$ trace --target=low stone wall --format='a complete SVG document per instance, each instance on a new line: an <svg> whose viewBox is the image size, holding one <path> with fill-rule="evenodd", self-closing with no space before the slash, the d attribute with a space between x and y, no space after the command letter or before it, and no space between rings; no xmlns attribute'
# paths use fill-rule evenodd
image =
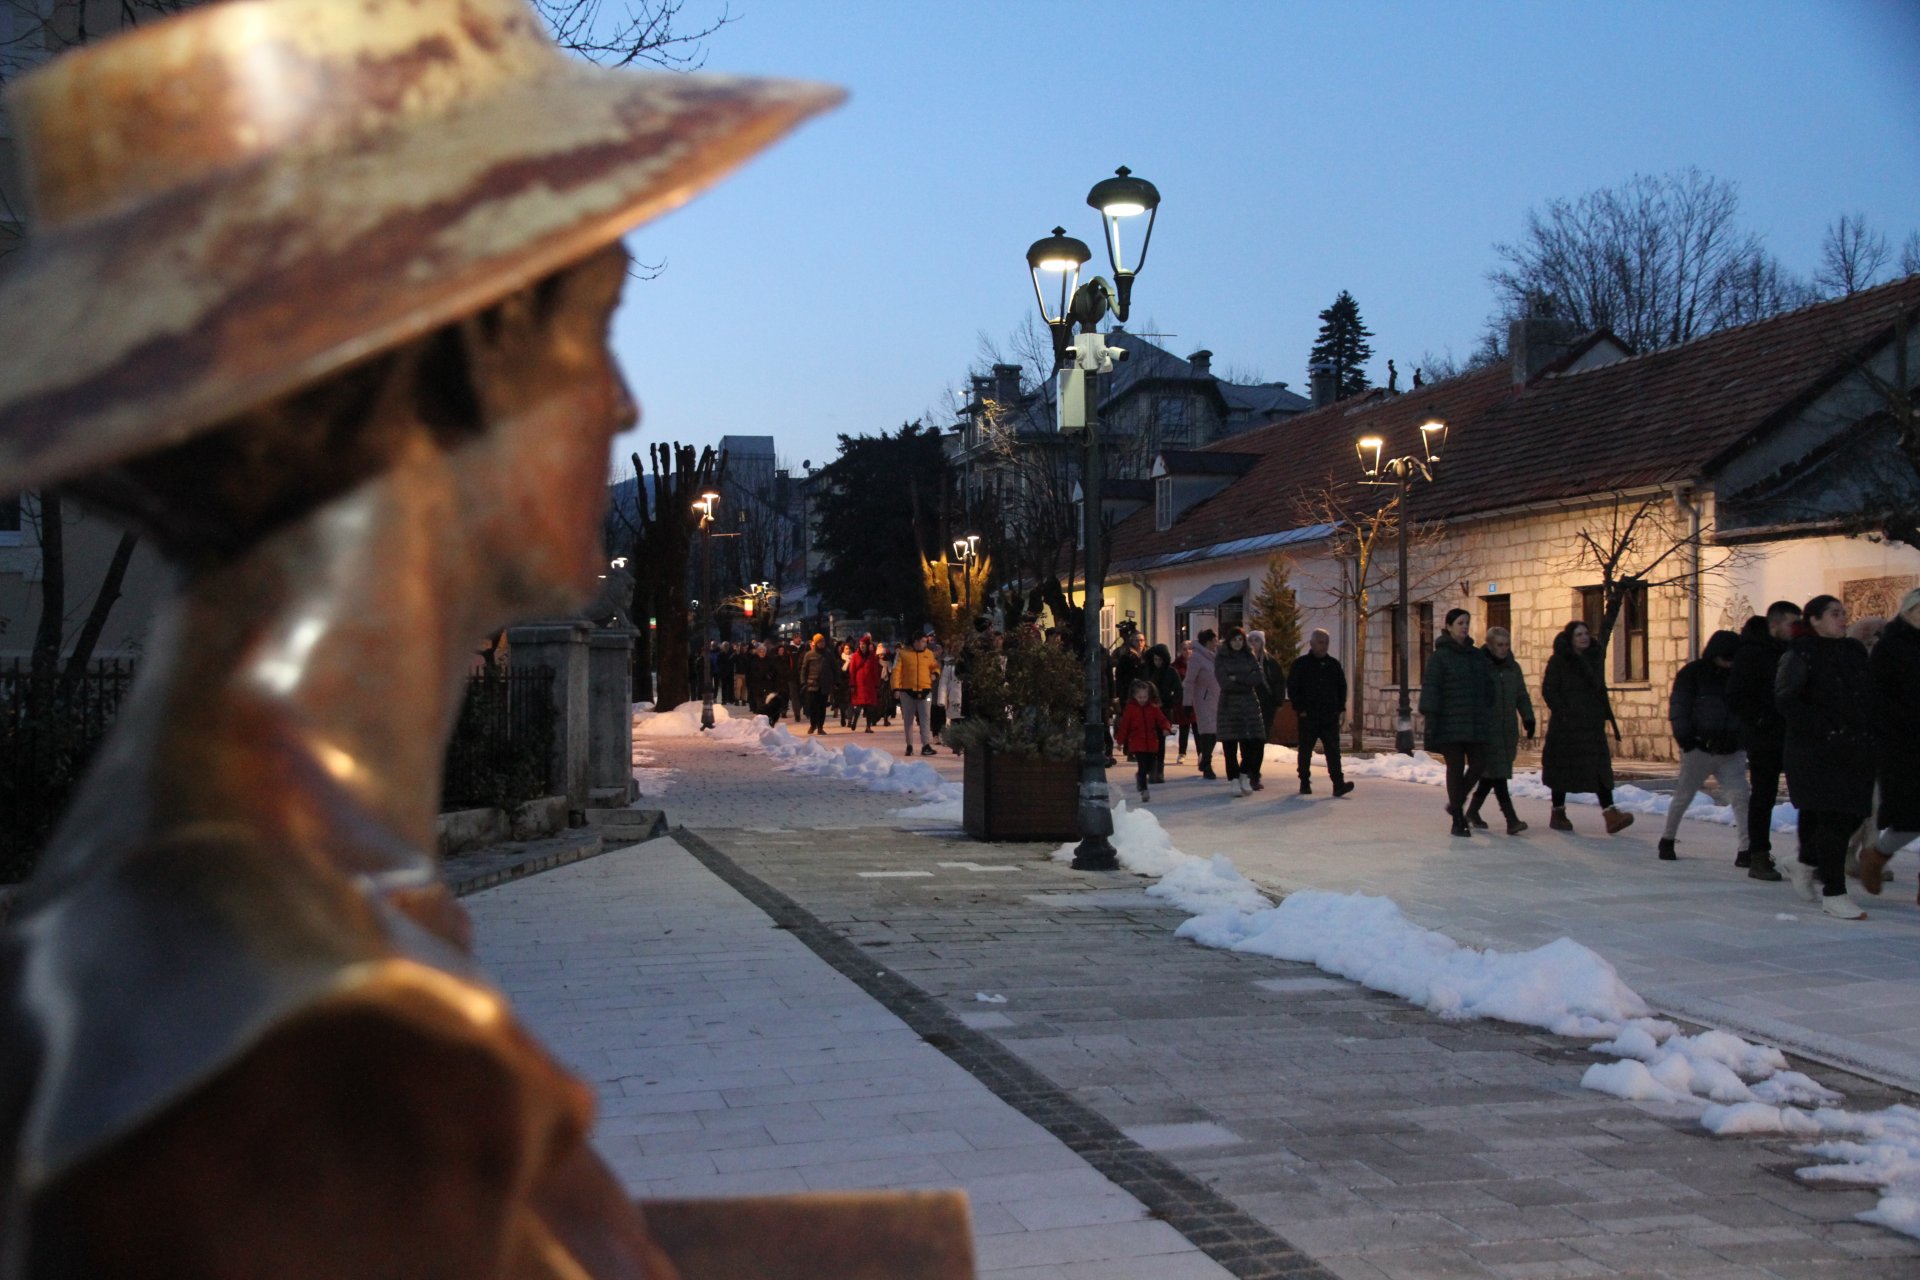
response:
<svg viewBox="0 0 1920 1280"><path fill-rule="evenodd" d="M538 839L566 829L568 824L568 805L566 796L547 796L527 802L511 815L498 808L483 808L452 811L438 816L438 847L442 857L506 842Z"/></svg>

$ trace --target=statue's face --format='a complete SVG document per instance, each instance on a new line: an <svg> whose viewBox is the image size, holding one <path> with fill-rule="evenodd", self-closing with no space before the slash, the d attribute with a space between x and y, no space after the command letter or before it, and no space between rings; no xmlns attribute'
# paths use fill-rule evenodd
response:
<svg viewBox="0 0 1920 1280"><path fill-rule="evenodd" d="M604 553L601 541L611 438L637 422L637 410L607 346L608 327L625 279L628 256L618 244L587 259L535 291L524 292L503 307L497 327L466 322L487 429L455 457L467 513L477 525L471 547L493 570L501 609L510 617L575 607L590 594Z"/></svg>

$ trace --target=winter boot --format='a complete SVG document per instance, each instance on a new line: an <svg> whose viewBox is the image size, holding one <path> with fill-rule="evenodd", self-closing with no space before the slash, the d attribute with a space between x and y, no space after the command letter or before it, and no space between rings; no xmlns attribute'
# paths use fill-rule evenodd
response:
<svg viewBox="0 0 1920 1280"><path fill-rule="evenodd" d="M1776 867L1769 853L1765 851L1751 853L1751 860L1747 873L1751 879L1768 882L1780 882L1783 878L1782 874Z"/></svg>
<svg viewBox="0 0 1920 1280"><path fill-rule="evenodd" d="M1302 778L1300 782L1299 794L1304 795L1309 795L1313 794L1313 788L1310 779ZM1336 792L1339 786L1336 783Z"/></svg>
<svg viewBox="0 0 1920 1280"><path fill-rule="evenodd" d="M1737 852L1734 865L1739 869L1749 869L1752 865L1752 852L1747 849L1742 849Z"/></svg>
<svg viewBox="0 0 1920 1280"><path fill-rule="evenodd" d="M1570 832L1574 830L1564 807L1557 806L1552 808L1550 818L1550 828L1557 831Z"/></svg>
<svg viewBox="0 0 1920 1280"><path fill-rule="evenodd" d="M1519 835L1528 829L1529 825L1513 814L1508 814L1506 821L1506 831L1509 836Z"/></svg>
<svg viewBox="0 0 1920 1280"><path fill-rule="evenodd" d="M1249 775L1247 779L1250 791L1260 791L1265 789L1262 780L1256 775Z"/></svg>
<svg viewBox="0 0 1920 1280"><path fill-rule="evenodd" d="M1863 888L1871 895L1879 895L1884 885L1886 868L1890 859L1889 855L1881 852L1877 845L1870 845L1858 855L1860 878Z"/></svg>
<svg viewBox="0 0 1920 1280"><path fill-rule="evenodd" d="M1343 798L1355 790L1355 784L1345 780L1334 781L1333 794L1336 798Z"/></svg>
<svg viewBox="0 0 1920 1280"><path fill-rule="evenodd" d="M1138 795L1139 801L1142 805L1149 803L1150 799L1149 788L1147 784L1143 783L1138 786Z"/></svg>
<svg viewBox="0 0 1920 1280"><path fill-rule="evenodd" d="M1470 838L1473 830L1465 818L1455 818L1452 823L1451 830L1451 836Z"/></svg>
<svg viewBox="0 0 1920 1280"><path fill-rule="evenodd" d="M1855 921L1866 918L1866 913L1851 898L1849 894L1843 892L1836 895L1824 896L1821 901L1822 911L1829 917L1841 920Z"/></svg>
<svg viewBox="0 0 1920 1280"><path fill-rule="evenodd" d="M1481 815L1478 807L1469 805L1466 815L1466 823L1475 830L1489 830L1489 825Z"/></svg>
<svg viewBox="0 0 1920 1280"><path fill-rule="evenodd" d="M1634 816L1629 813L1625 813L1612 806L1608 806L1603 812L1606 833L1613 836L1633 824Z"/></svg>
<svg viewBox="0 0 1920 1280"><path fill-rule="evenodd" d="M1658 860L1669 861L1678 860L1674 839L1662 838L1658 844Z"/></svg>
<svg viewBox="0 0 1920 1280"><path fill-rule="evenodd" d="M1235 797L1243 797L1251 794L1251 789L1248 785L1247 778L1243 775L1233 779Z"/></svg>

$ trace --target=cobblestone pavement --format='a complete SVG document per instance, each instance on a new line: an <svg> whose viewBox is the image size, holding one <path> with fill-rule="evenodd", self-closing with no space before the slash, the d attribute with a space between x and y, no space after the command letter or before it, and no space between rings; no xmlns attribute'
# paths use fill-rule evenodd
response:
<svg viewBox="0 0 1920 1280"><path fill-rule="evenodd" d="M1171 937L1180 917L1145 898L1135 877L1073 874L1030 846L988 846L890 825L901 799L775 772L759 753L720 743L674 741L649 748L680 773L660 800L705 866L663 841L471 897L485 958L537 1027L604 1090L608 1153L639 1192L675 1193L863 1185L966 1185L975 1195L984 1264L1006 1276L1302 1274L1298 1248L1338 1276L1912 1276L1920 1273L1920 1243L1851 1220L1872 1195L1797 1183L1791 1170L1808 1161L1784 1141L1710 1138L1681 1117L1579 1089L1590 1054L1572 1042L1496 1023L1451 1024L1300 965L1197 948ZM1900 1100L1887 1088L1799 1062L1862 1108ZM998 1177L967 1161L1059 1161ZM1143 1254L1128 1236L1099 1237L1121 1225L1152 1241ZM701 924L678 943L690 903ZM1393 893L1394 866L1368 887ZM854 1093L813 1095L837 1079Z"/></svg>

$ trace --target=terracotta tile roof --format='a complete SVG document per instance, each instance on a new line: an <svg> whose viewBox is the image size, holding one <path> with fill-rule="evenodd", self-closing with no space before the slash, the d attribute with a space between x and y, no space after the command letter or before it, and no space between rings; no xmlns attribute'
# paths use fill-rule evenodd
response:
<svg viewBox="0 0 1920 1280"><path fill-rule="evenodd" d="M1365 433L1385 436L1390 455L1414 452L1419 424L1435 416L1448 421L1451 434L1433 485L1421 485L1413 511L1418 518L1456 517L1547 501L1710 476L1723 459L1799 409L1841 377L1856 354L1885 342L1896 307L1920 316L1920 275L1584 372L1544 376L1524 387L1513 386L1510 364L1500 364L1388 398L1358 397L1222 440L1209 450L1261 455L1249 473L1186 512L1165 532L1155 531L1153 511L1138 512L1115 529L1115 565L1292 529L1309 522L1298 507L1301 493L1330 486L1350 504L1384 502L1388 491L1362 487L1353 442Z"/></svg>

